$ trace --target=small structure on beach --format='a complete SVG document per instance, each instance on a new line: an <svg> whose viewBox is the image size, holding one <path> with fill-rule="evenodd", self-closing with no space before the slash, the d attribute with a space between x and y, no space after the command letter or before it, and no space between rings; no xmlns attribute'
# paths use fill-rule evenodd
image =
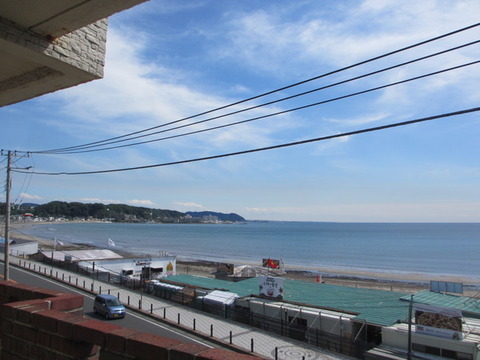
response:
<svg viewBox="0 0 480 360"><path fill-rule="evenodd" d="M27 256L32 254L36 254L38 251L38 242L30 240L24 239L10 239L9 246L9 253L12 255L21 257L23 256ZM5 252L5 239L0 237L0 252Z"/></svg>
<svg viewBox="0 0 480 360"><path fill-rule="evenodd" d="M282 276L286 274L286 271L282 269L277 269L255 266L245 265L235 267L233 274L233 277L242 278L249 278L261 276Z"/></svg>
<svg viewBox="0 0 480 360"><path fill-rule="evenodd" d="M461 360L480 360L480 297L468 297L453 293L428 290L423 290L413 294L381 290L348 287L287 279L283 279L284 285L283 299L256 293L259 285L258 279L253 278L235 282L189 275L179 275L168 279L169 284L185 288L189 287L195 290L193 305L200 309L314 345L347 355L369 360L406 359L410 351L411 358L436 359L445 358ZM221 288L221 294L234 294L234 305L221 304L223 300L216 295ZM204 300L209 294L212 299L209 301ZM180 299L185 302L186 295ZM409 312L412 316L409 324ZM411 348L407 345L411 340ZM456 285L455 292L459 292Z"/></svg>
<svg viewBox="0 0 480 360"><path fill-rule="evenodd" d="M54 251L43 251L34 257L39 261L48 260L63 261L71 263L76 263L84 261L91 261L89 262L97 261L117 259L123 259L122 256L110 250L106 249L90 249L86 250L76 250Z"/></svg>
<svg viewBox="0 0 480 360"><path fill-rule="evenodd" d="M124 258L116 260L100 261L95 262L95 269L100 271L102 270L128 279L143 280L157 279L166 277L176 275L176 256L162 256L164 257L152 258L138 258L126 259ZM93 264L87 263L80 263L79 265L85 268L91 268Z"/></svg>
<svg viewBox="0 0 480 360"><path fill-rule="evenodd" d="M245 265L235 266L234 264L224 263L218 263L216 272L214 274L216 279L221 279L231 281L239 281L260 276L273 276L277 277L286 275L286 271L284 269L284 264L282 260L271 259L269 258L263 258L261 266Z"/></svg>

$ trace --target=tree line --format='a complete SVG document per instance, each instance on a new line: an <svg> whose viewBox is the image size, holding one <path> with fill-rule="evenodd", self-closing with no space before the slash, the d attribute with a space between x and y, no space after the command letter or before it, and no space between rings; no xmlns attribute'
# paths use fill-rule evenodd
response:
<svg viewBox="0 0 480 360"><path fill-rule="evenodd" d="M89 203L53 201L45 204L25 204L12 206L11 215L19 215L29 213L36 217L45 218L88 219L97 219L119 221L174 221L182 218L186 215L179 211L132 206L124 204L115 204ZM0 204L0 215L5 215L5 204Z"/></svg>

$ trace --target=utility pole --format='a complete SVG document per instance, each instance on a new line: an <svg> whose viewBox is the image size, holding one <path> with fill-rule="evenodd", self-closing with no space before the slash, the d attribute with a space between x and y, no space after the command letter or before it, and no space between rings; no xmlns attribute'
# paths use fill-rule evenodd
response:
<svg viewBox="0 0 480 360"><path fill-rule="evenodd" d="M6 197L5 220L5 225L4 232L5 244L4 248L5 252L4 259L4 280L9 281L9 251L10 227L11 207L10 203L11 181L11 175L12 167L11 162L12 156L18 157L16 150L12 155L12 150L7 150L7 164L6 187ZM0 155L5 156L2 149ZM25 155L20 157L29 157L28 153ZM32 167L26 167L25 169L29 169Z"/></svg>
<svg viewBox="0 0 480 360"><path fill-rule="evenodd" d="M9 239L10 217L10 196L11 182L10 178L11 168L11 151L9 150L7 154L7 166L6 189L6 201L5 222L4 235L5 239L4 252L5 250L4 261L4 280L9 282Z"/></svg>
<svg viewBox="0 0 480 360"><path fill-rule="evenodd" d="M408 329L408 343L407 345L408 349L407 356L407 360L411 360L412 356L412 326L413 298L414 295L412 293L411 296L409 307Z"/></svg>

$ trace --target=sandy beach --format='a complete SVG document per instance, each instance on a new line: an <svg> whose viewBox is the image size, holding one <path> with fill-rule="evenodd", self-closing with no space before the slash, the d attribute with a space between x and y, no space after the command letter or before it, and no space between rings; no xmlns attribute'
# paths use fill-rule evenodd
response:
<svg viewBox="0 0 480 360"><path fill-rule="evenodd" d="M351 287L377 289L389 291L396 291L409 293L418 291L429 288L431 280L439 281L460 282L464 284L464 295L469 296L476 296L480 291L476 289L480 284L474 283L471 279L453 276L447 277L428 277L424 274L407 273L403 274L393 273L383 273L357 272L326 268L304 269L293 267L289 269L287 264L286 274L282 277L289 279L316 282L319 273L323 283ZM186 274L209 277L213 277L217 267L217 262L201 261L183 261L177 258L177 274ZM50 251L54 249L54 241L30 236L22 234L21 229L33 225L31 224L13 224L10 236L11 240L18 239L31 240L39 242L39 249ZM62 246L60 250L76 250L89 249L94 248L90 245L84 244L66 244L66 246ZM116 250L114 251L125 257L133 257L128 253L123 253ZM3 235L3 226L0 226L1 232Z"/></svg>

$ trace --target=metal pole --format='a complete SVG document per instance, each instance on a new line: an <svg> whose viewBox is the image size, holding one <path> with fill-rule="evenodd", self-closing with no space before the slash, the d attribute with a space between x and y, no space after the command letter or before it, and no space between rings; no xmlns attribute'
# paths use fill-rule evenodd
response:
<svg viewBox="0 0 480 360"><path fill-rule="evenodd" d="M412 340L412 318L413 298L413 294L411 294L411 296L409 308L408 330L408 347L407 360L411 360Z"/></svg>
<svg viewBox="0 0 480 360"><path fill-rule="evenodd" d="M4 280L9 281L9 241L10 219L10 196L11 182L10 178L11 168L11 152L9 149L7 156L7 167L6 190L6 195L5 228L4 232L5 236L5 244L4 249L5 253L4 260Z"/></svg>

